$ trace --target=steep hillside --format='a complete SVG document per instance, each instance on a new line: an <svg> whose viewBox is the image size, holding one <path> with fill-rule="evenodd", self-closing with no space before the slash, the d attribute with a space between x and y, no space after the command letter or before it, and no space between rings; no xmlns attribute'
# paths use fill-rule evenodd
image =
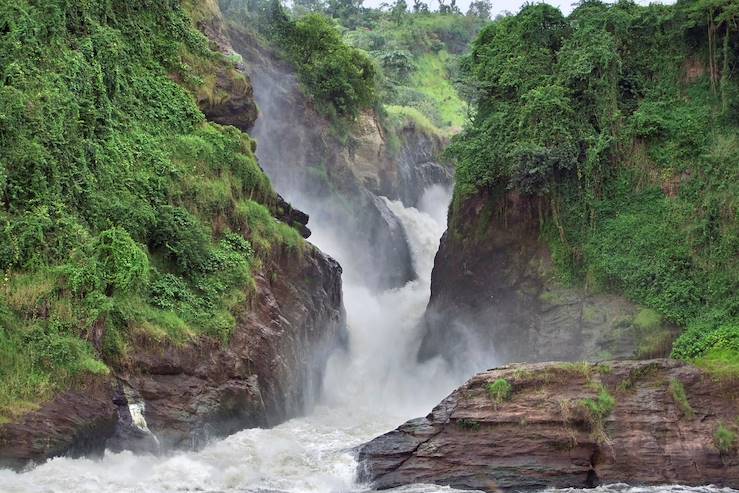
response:
<svg viewBox="0 0 739 493"><path fill-rule="evenodd" d="M739 281L737 213L739 140L739 86L734 70L739 39L736 6L733 2L680 2L676 5L642 7L624 1L611 6L595 1L583 3L568 17L545 5L524 7L519 14L494 21L480 33L463 65L469 87L476 90L476 111L473 120L450 147L458 162L455 198L446 235L435 268L424 355L453 354L445 343L470 337L500 349L502 359L527 358L526 345L531 345L536 359L592 357L629 352L629 342L636 356L669 354L673 323L684 331L671 350L674 357L694 359L721 372L736 373L739 356ZM451 330L451 313L461 313L467 325ZM642 306L624 305L621 295ZM509 343L520 350L508 354Z"/></svg>
<svg viewBox="0 0 739 493"><path fill-rule="evenodd" d="M350 256L359 267L359 278L378 289L401 286L416 276L404 230L381 196L401 200L408 206L416 206L426 188L432 184L451 185L452 170L439 156L448 143L448 137L434 127L405 114L386 115L375 103L363 105L351 97L353 84L343 85L341 71L322 70L329 59L350 71L361 69L368 60L365 54L344 44L332 23L323 16L313 15L291 20L282 9L280 15L269 15L236 10L231 14L228 33L235 49L242 57L255 87L256 99L262 111L253 132L259 143L257 151L260 161L278 189L297 204L308 208L325 223L335 224L345 234L332 238L338 251ZM293 37L306 38L305 47L300 47ZM281 34L274 34L264 26L274 26ZM323 92L324 87L335 87L335 92ZM260 32L253 32L253 23L260 27ZM377 265L388 265L389 269L378 269ZM375 94L375 89L363 91Z"/></svg>
<svg viewBox="0 0 739 493"><path fill-rule="evenodd" d="M0 7L0 250L0 269L4 274L0 295L0 460L13 465L74 448L100 447L116 433L121 440L142 434L130 405L137 404L153 430L173 444L192 441L199 433L229 432L244 426L275 423L301 411L315 392L327 349L339 341L343 321L339 266L310 245L286 221L305 232L306 217L286 204L275 192L254 158L255 141L236 128L209 123L197 103L215 120L250 129L257 114L250 85L218 38L211 44L191 22L219 15L216 4L206 2L183 5L178 2L59 2L22 1Z"/></svg>

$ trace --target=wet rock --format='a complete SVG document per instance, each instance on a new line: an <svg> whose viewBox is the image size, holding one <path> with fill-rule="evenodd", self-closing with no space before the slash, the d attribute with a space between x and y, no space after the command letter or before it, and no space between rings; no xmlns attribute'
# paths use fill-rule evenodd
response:
<svg viewBox="0 0 739 493"><path fill-rule="evenodd" d="M247 427L272 426L308 411L319 393L328 353L341 342L345 323L341 294L341 269L336 262L312 247L302 258L293 254L284 254L262 274L256 275L257 295L240 319L228 345L209 339L201 339L195 344L182 347L172 345L152 347L134 354L126 380L142 397L146 407L144 414L149 427L165 447L198 447L211 437L226 435Z"/></svg>
<svg viewBox="0 0 739 493"><path fill-rule="evenodd" d="M250 132L257 118L258 110L254 99L251 81L243 75L244 67L240 62L217 64L210 73L200 74L207 80L197 93L197 101L199 107L209 120L224 125L232 125L245 132ZM198 6L201 10L196 16L198 29L206 35L213 49L228 58L238 60L239 56L234 51L227 35L222 15L216 3L205 3Z"/></svg>
<svg viewBox="0 0 739 493"><path fill-rule="evenodd" d="M103 454L105 442L104 438L113 434L116 426L117 410L113 402L114 390L109 378L93 378L83 384L76 390L62 393L37 411L28 413L15 422L0 426L0 467L20 468L31 461L40 462L49 457L64 454L72 456Z"/></svg>
<svg viewBox="0 0 739 493"><path fill-rule="evenodd" d="M634 322L642 308L619 296L564 286L555 277L550 252L541 237L540 226L546 206L540 198L523 196L502 190L493 190L480 193L463 201L450 211L448 231L444 235L434 263L430 301L424 318L425 334L419 355L422 360L439 355L471 372L492 364L520 361L576 360L663 356L675 329L668 326L641 328Z"/></svg>
<svg viewBox="0 0 739 493"><path fill-rule="evenodd" d="M713 435L720 422L738 428L739 390L734 384L716 382L694 367L668 360L622 361L588 365L547 363L509 366L480 373L450 395L425 418L413 420L361 447L358 451L360 477L380 489L415 483L432 483L486 491L589 487L601 483L717 485L737 488L739 484L739 457L735 450L723 453L714 446ZM585 399L597 400L602 387L616 400L613 409L597 419L584 403ZM510 399L495 402L487 386L502 377L512 385ZM675 398L671 388L676 380L684 386L688 407Z"/></svg>
<svg viewBox="0 0 739 493"><path fill-rule="evenodd" d="M277 198L276 213L277 219L278 219L298 230L304 238L309 238L311 234L310 230L307 226L310 217L305 213L295 208L282 197L278 193Z"/></svg>
<svg viewBox="0 0 739 493"><path fill-rule="evenodd" d="M251 130L257 117L257 109L253 97L253 91L250 81L234 68L219 68L213 75L216 79L207 90L201 91L198 98L198 106L210 121L224 125L232 125L246 132Z"/></svg>
<svg viewBox="0 0 739 493"><path fill-rule="evenodd" d="M341 293L341 268L336 262L309 245L303 253L284 253L275 257L256 278L256 296L238 319L236 328L228 344L204 336L183 346L159 341L137 340L123 366L114 369L115 374L61 394L35 412L28 413L17 423L0 425L0 466L14 467L56 456L100 453L107 447L116 450L130 449L141 452L154 452L162 448L198 448L212 438L226 435L247 427L272 426L308 411L319 393L328 354L344 340L345 321ZM130 405L138 404L146 426L136 425Z"/></svg>

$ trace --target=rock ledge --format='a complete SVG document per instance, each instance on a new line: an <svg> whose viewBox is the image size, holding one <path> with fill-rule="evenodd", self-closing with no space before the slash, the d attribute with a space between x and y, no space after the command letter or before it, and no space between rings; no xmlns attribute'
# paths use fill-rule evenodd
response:
<svg viewBox="0 0 739 493"><path fill-rule="evenodd" d="M542 489L548 487L591 487L601 483L661 484L674 483L693 485L711 484L739 488L739 457L736 449L720 451L714 443L714 434L720 423L736 432L739 428L739 390L735 383L717 382L697 368L670 360L658 359L642 361L620 361L596 364L584 363L547 363L507 366L478 374L446 398L426 417L413 420L361 447L358 453L360 478L382 489L413 483L433 483L460 488L489 491ZM509 398L492 398L489 385L503 378L511 385ZM684 389L685 399L681 399L679 388Z"/></svg>

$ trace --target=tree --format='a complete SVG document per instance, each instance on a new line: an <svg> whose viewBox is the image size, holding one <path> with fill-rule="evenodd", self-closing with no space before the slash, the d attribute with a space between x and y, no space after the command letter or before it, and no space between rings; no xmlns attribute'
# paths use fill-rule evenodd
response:
<svg viewBox="0 0 739 493"><path fill-rule="evenodd" d="M471 3L466 15L471 16L477 17L488 21L491 17L492 9L492 4L490 0L473 0Z"/></svg>
<svg viewBox="0 0 739 493"><path fill-rule="evenodd" d="M341 20L342 24L348 27L353 27L356 23L356 18L362 13L362 8L363 0L328 0L326 11L327 14L332 17Z"/></svg>
<svg viewBox="0 0 739 493"><path fill-rule="evenodd" d="M391 16L396 23L396 24L401 25L402 21L408 10L408 6L405 0L396 0L395 4L392 7L391 12Z"/></svg>
<svg viewBox="0 0 739 493"><path fill-rule="evenodd" d="M421 0L414 0L413 7L413 12L417 14L419 13L424 14L429 13L429 9L428 5Z"/></svg>
<svg viewBox="0 0 739 493"><path fill-rule="evenodd" d="M325 0L293 0L293 11L299 15L303 15L307 13L317 13L325 11L327 6Z"/></svg>

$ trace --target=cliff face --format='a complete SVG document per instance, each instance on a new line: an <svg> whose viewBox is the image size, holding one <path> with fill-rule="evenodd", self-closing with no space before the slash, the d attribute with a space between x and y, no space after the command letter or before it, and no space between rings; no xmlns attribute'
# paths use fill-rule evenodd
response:
<svg viewBox="0 0 739 493"><path fill-rule="evenodd" d="M303 253L278 256L257 278L257 293L249 307L245 307L228 345L205 337L183 347L141 339L125 362L108 378L98 379L61 395L15 423L0 425L0 465L13 467L55 455L88 453L109 448L155 449L161 446L191 447L200 445L208 437L225 435L247 427L274 425L306 411L317 396L328 352L341 340L344 321L341 293L341 269L337 263L312 247ZM142 413L151 435L136 425L136 406L143 406Z"/></svg>
<svg viewBox="0 0 739 493"><path fill-rule="evenodd" d="M338 250L350 252L363 280L377 288L396 287L415 277L403 227L378 196L404 200L405 205L416 205L425 188L432 183L451 185L451 169L439 162L438 155L446 144L442 138L429 135L410 125L399 132L399 141L395 147L389 145L387 136L376 114L369 110L362 113L346 134L340 135L328 119L319 114L301 89L292 68L268 47L263 46L257 38L242 29L232 28L228 33L234 48L243 58L254 87L255 97L261 112L252 133L258 141L257 154L262 165L277 189L284 192L287 198L299 207L309 208L314 218L320 217L322 222L336 224L335 230L346 231L346 235L335 239ZM377 264L388 265L386 269L376 269Z"/></svg>
<svg viewBox="0 0 739 493"><path fill-rule="evenodd" d="M169 447L199 447L210 437L226 435L247 427L272 426L308 411L318 395L328 353L343 342L345 325L341 286L341 266L308 243L293 249L276 245L253 274L256 290L248 302L236 309L236 327L228 343L203 335L190 342L179 344L142 335L134 337L124 358L112 364L110 375L88 377L34 410L9 423L0 423L0 467L18 467L59 455L80 455L111 450L157 451ZM209 119L245 130L252 128L257 114L250 80L230 69L219 67L212 82L215 99L197 97L200 107ZM218 9L204 13L196 24L225 55L234 53L224 33ZM293 226L307 236L307 216L277 196L275 218ZM99 350L105 329L103 322L91 332L91 343Z"/></svg>
<svg viewBox="0 0 739 493"><path fill-rule="evenodd" d="M439 354L461 366L471 361L470 354L483 358L473 363L485 365L495 362L600 359L658 355L662 349L669 350L670 328L640 323L646 312L617 295L590 293L583 289L565 287L555 278L550 252L541 237L540 227L546 205L538 198L498 190L482 192L455 205L449 212L449 227L443 238L435 260L431 288L432 293L425 318L426 333L420 352L421 359Z"/></svg>
<svg viewBox="0 0 739 493"><path fill-rule="evenodd" d="M717 383L694 367L667 360L621 361L597 365L535 364L510 366L478 374L439 404L427 417L409 421L396 430L377 438L359 449L360 477L381 489L412 483L435 483L460 488L488 491L511 490L539 490L548 487L590 487L600 483L628 481L633 484L712 484L736 488L739 484L739 459L735 448L721 450L713 436L721 425L736 432L739 395L733 383ZM491 392L490 385L502 378L511 386L508 394Z"/></svg>

